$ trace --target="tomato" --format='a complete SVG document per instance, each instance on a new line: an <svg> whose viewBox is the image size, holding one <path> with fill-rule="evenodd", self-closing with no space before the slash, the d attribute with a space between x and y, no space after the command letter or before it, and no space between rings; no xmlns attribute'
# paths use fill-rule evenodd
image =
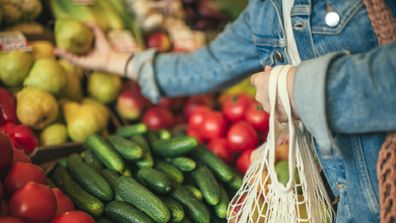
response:
<svg viewBox="0 0 396 223"><path fill-rule="evenodd" d="M233 163L234 159L234 155L233 154L228 148L228 144L226 139L224 138L214 138L209 142L208 147L209 149L224 161L229 164Z"/></svg>
<svg viewBox="0 0 396 223"><path fill-rule="evenodd" d="M50 222L53 223L95 223L95 221L91 216L84 212L80 211L69 211L71 212L66 212L58 216Z"/></svg>
<svg viewBox="0 0 396 223"><path fill-rule="evenodd" d="M13 148L10 140L6 135L1 132L0 133L0 171L4 172L7 167L12 163L13 157Z"/></svg>
<svg viewBox="0 0 396 223"><path fill-rule="evenodd" d="M245 115L245 114L252 102L252 100L248 95L244 94L239 94L241 95L237 95L227 98L224 103L222 107L222 112L224 113L225 117L229 119L230 121L235 122L243 119Z"/></svg>
<svg viewBox="0 0 396 223"><path fill-rule="evenodd" d="M250 158L253 150L248 150L244 152L243 152L238 159L236 163L236 166L239 172L244 175L248 169L251 163L251 159Z"/></svg>
<svg viewBox="0 0 396 223"><path fill-rule="evenodd" d="M173 111L179 111L183 104L183 98L179 97L175 97L171 98L167 97L162 97L160 100L159 105L162 106L166 107L172 110Z"/></svg>
<svg viewBox="0 0 396 223"><path fill-rule="evenodd" d="M56 199L57 206L57 210L55 216L59 216L58 215L68 211L71 211L75 209L73 204L69 197L63 193L60 189L56 188L52 188L52 190Z"/></svg>
<svg viewBox="0 0 396 223"><path fill-rule="evenodd" d="M13 217L0 217L0 223L24 223L23 221L17 218Z"/></svg>
<svg viewBox="0 0 396 223"><path fill-rule="evenodd" d="M206 138L211 139L224 136L226 132L227 124L226 120L221 112L209 111L205 116L204 120L200 127L201 134Z"/></svg>
<svg viewBox="0 0 396 223"><path fill-rule="evenodd" d="M204 120L205 116L210 110L210 108L206 106L197 106L193 112L191 114L188 121L189 127L196 129L199 129L201 126Z"/></svg>
<svg viewBox="0 0 396 223"><path fill-rule="evenodd" d="M255 149L259 141L258 136L255 130L250 124L245 121L240 121L236 123L232 125L232 126L229 130L227 136L228 143L231 150L235 152L240 152L252 149Z"/></svg>
<svg viewBox="0 0 396 223"><path fill-rule="evenodd" d="M10 170L8 174L5 179L5 188L8 194L10 194L10 195L16 191L21 188L27 183L31 181L41 184L45 184L46 182L46 177L43 171L39 166L30 163L26 163L18 162L11 166Z"/></svg>
<svg viewBox="0 0 396 223"><path fill-rule="evenodd" d="M31 163L31 159L30 158L23 150L14 148L13 151L14 154L13 159L13 163L19 162L30 163Z"/></svg>
<svg viewBox="0 0 396 223"><path fill-rule="evenodd" d="M0 180L0 201L3 200L4 194L4 189L3 184Z"/></svg>
<svg viewBox="0 0 396 223"><path fill-rule="evenodd" d="M203 137L199 131L199 130L189 127L188 127L187 131L187 135L195 137L198 142L202 144L204 144L206 141L204 137Z"/></svg>
<svg viewBox="0 0 396 223"><path fill-rule="evenodd" d="M156 106L146 110L148 111L144 114L143 121L148 127L151 130L158 130L164 128L169 129L167 128L171 128L174 125L175 119L172 113L168 108L161 106Z"/></svg>
<svg viewBox="0 0 396 223"><path fill-rule="evenodd" d="M48 223L55 215L57 207L56 200L54 195L51 189L45 185L40 184L33 182L29 182L23 187L19 190L14 193L11 198L9 202L9 211L10 215L20 218L25 221L29 223Z"/></svg>
<svg viewBox="0 0 396 223"><path fill-rule="evenodd" d="M184 106L183 114L186 119L188 120L192 112L199 106L206 106L210 108L213 108L214 106L214 101L211 95L194 95L196 96L191 96L187 101Z"/></svg>
<svg viewBox="0 0 396 223"><path fill-rule="evenodd" d="M246 115L245 117L247 122L249 122L256 130L261 131L267 133L269 128L269 117L270 117L269 113L268 113L264 111L261 104L257 102L251 104L246 113Z"/></svg>

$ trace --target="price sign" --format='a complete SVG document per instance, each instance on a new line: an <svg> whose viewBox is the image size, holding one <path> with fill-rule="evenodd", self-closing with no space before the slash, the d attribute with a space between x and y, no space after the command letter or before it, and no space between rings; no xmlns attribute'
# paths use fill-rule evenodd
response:
<svg viewBox="0 0 396 223"><path fill-rule="evenodd" d="M139 47L136 42L134 38L130 32L126 30L113 30L108 33L108 38L111 44L114 49L120 52L128 53L132 52L136 52L137 51Z"/></svg>
<svg viewBox="0 0 396 223"><path fill-rule="evenodd" d="M26 51L30 51L33 49L29 45L27 40L23 33L18 31L13 31L11 32L0 32L0 50L5 51L11 51L15 50Z"/></svg>

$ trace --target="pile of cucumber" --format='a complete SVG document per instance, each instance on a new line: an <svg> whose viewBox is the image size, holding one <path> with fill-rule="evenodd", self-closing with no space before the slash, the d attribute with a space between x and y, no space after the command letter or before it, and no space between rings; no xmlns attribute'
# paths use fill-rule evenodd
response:
<svg viewBox="0 0 396 223"><path fill-rule="evenodd" d="M197 223L226 222L227 210L229 199L242 184L242 178L213 153L197 142L195 138L183 135L173 136L166 130L155 132L148 131L145 125L141 123L120 128L112 135L105 139L98 135L92 135L86 140L85 144L88 149L81 154L73 154L59 162L58 166L50 174L51 180L71 198L76 207L92 215L101 223L111 222L118 223L140 223L193 222Z"/></svg>

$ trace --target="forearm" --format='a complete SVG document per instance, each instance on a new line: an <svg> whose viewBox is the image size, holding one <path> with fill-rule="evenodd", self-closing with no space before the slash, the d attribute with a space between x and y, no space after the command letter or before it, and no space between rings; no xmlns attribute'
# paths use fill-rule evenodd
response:
<svg viewBox="0 0 396 223"><path fill-rule="evenodd" d="M125 68L127 61L131 54L127 53L125 53L111 52L108 56L108 61L104 66L103 70L107 72L123 76L125 75ZM133 74L131 70L127 68L126 73L131 79L135 77L136 75L137 74Z"/></svg>

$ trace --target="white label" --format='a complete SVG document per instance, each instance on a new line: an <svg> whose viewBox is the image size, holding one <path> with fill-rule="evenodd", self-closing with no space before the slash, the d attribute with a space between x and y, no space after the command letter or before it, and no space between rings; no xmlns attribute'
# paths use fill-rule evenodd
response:
<svg viewBox="0 0 396 223"><path fill-rule="evenodd" d="M113 30L108 33L108 38L112 46L116 51L126 53L135 52L137 51L139 47L136 42L134 38L130 32L126 30Z"/></svg>
<svg viewBox="0 0 396 223"><path fill-rule="evenodd" d="M95 3L95 0L72 0L74 4L79 5L91 5Z"/></svg>
<svg viewBox="0 0 396 223"><path fill-rule="evenodd" d="M0 32L0 50L5 51L11 51L15 50L26 51L30 51L33 49L29 45L27 40L23 33L19 31L13 31L11 32Z"/></svg>

